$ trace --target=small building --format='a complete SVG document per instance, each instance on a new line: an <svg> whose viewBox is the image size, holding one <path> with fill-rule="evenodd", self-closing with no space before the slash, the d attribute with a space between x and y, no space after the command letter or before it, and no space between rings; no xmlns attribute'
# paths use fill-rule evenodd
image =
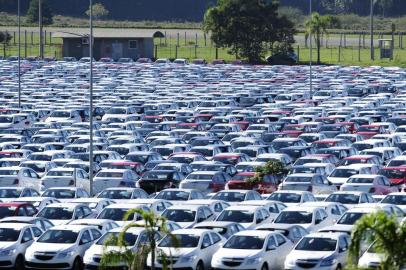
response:
<svg viewBox="0 0 406 270"><path fill-rule="evenodd" d="M139 58L154 58L154 38L161 38L165 36L162 32L151 29L114 29L94 28L93 33L93 57L97 60L106 57L116 60L120 58L131 58L135 60ZM85 57L89 57L89 30L82 28L80 29L74 29L70 32L54 32L53 37L58 37L63 39L62 53L63 57L74 57L78 59Z"/></svg>

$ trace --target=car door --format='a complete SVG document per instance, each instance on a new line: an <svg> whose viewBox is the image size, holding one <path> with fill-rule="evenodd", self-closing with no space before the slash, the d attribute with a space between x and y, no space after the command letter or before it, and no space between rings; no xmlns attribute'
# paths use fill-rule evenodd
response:
<svg viewBox="0 0 406 270"><path fill-rule="evenodd" d="M278 254L278 248L276 240L272 234L268 239L266 243L264 260L265 259L268 263L268 265L276 265L278 269L281 269L281 265L285 262L281 262L284 260Z"/></svg>
<svg viewBox="0 0 406 270"><path fill-rule="evenodd" d="M342 236L342 237L339 238L338 243L338 248L337 261L342 265L346 265L348 257L349 242L347 237Z"/></svg>
<svg viewBox="0 0 406 270"><path fill-rule="evenodd" d="M212 240L209 234L210 233L204 233L202 237L201 250L201 258L203 261L205 267L209 267L211 264L211 259L213 255L217 250L218 248L218 244L213 244Z"/></svg>
<svg viewBox="0 0 406 270"><path fill-rule="evenodd" d="M275 234L274 237L275 237L278 248L277 250L278 256L279 258L280 256L280 265L279 263L280 269L283 269L286 256L289 254L293 247L293 243L286 238L279 234Z"/></svg>
<svg viewBox="0 0 406 270"><path fill-rule="evenodd" d="M93 243L93 240L90 231L86 229L87 230L84 230L80 238L77 249L78 249L78 253L82 255L83 256L85 252Z"/></svg>
<svg viewBox="0 0 406 270"><path fill-rule="evenodd" d="M26 228L22 234L21 241L21 245L23 248L23 250L27 249L33 242L34 240L34 236L33 236L30 228Z"/></svg>

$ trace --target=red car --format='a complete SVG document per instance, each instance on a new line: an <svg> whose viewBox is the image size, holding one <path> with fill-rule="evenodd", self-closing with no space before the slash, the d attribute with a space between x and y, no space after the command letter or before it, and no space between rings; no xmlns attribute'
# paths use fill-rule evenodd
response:
<svg viewBox="0 0 406 270"><path fill-rule="evenodd" d="M380 125L375 125L371 124L373 125L361 125L358 129L356 133L357 134L361 135L364 139L368 139L375 135L380 134L385 134L386 132L384 127Z"/></svg>
<svg viewBox="0 0 406 270"><path fill-rule="evenodd" d="M391 182L394 185L402 185L406 184L406 166L400 166L398 167L385 167L381 169L378 173L378 174L386 176Z"/></svg>
<svg viewBox="0 0 406 270"><path fill-rule="evenodd" d="M308 133L312 132L311 128L310 127L303 124L290 124L283 127L282 133L286 134L290 137L297 137L302 134L304 133Z"/></svg>
<svg viewBox="0 0 406 270"><path fill-rule="evenodd" d="M31 204L27 203L0 203L0 218L10 217L15 216L33 216L37 213L37 209Z"/></svg>
<svg viewBox="0 0 406 270"><path fill-rule="evenodd" d="M341 165L345 166L353 164L375 164L380 165L381 161L380 158L374 155L352 155L354 156L347 157L343 159L340 165Z"/></svg>
<svg viewBox="0 0 406 270"><path fill-rule="evenodd" d="M250 178L255 176L255 172L243 172L236 174L229 182L228 180L227 187L229 189L234 189L255 190L262 194L268 194L272 193L278 189L278 186L279 182L276 177L271 175L267 176L264 177L263 181L259 183L253 184L248 181L249 179Z"/></svg>
<svg viewBox="0 0 406 270"><path fill-rule="evenodd" d="M225 164L236 165L237 163L247 161L247 162L251 160L250 159L246 154L240 153L219 153L221 154L217 154L213 157L213 161L216 161L221 162Z"/></svg>
<svg viewBox="0 0 406 270"><path fill-rule="evenodd" d="M107 168L114 169L128 169L133 171L139 175L141 175L145 169L143 164L139 163L140 162L124 161L112 161L107 164Z"/></svg>

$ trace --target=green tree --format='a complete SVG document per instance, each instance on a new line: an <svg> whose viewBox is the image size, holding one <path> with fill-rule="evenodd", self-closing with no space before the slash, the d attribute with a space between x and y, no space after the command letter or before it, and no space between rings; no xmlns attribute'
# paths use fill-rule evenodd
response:
<svg viewBox="0 0 406 270"><path fill-rule="evenodd" d="M39 0L31 0L28 11L27 12L27 22L30 23L38 23L39 21ZM49 25L53 23L53 14L51 9L47 1L48 0L41 0L42 12L42 23L45 25Z"/></svg>
<svg viewBox="0 0 406 270"><path fill-rule="evenodd" d="M321 0L320 3L321 7L323 7L328 13L339 14L346 13L350 13L351 11L352 5L354 1L355 0Z"/></svg>
<svg viewBox="0 0 406 270"><path fill-rule="evenodd" d="M379 8L382 13L382 17L384 17L387 10L388 9L392 7L394 3L393 4L393 0L375 0L375 3L378 8Z"/></svg>
<svg viewBox="0 0 406 270"><path fill-rule="evenodd" d="M329 27L331 23L331 17L327 15L328 16L323 16L316 12L312 14L311 19L306 21L305 26L306 24L306 39L311 33L313 36L316 44L317 50L317 64L320 64L320 60L321 40L321 35L323 34L328 35L328 31L327 30Z"/></svg>
<svg viewBox="0 0 406 270"><path fill-rule="evenodd" d="M3 57L6 58L6 49L9 44L9 43L12 38L12 36L6 31L4 32L0 32L0 43L4 44L3 45Z"/></svg>
<svg viewBox="0 0 406 270"><path fill-rule="evenodd" d="M102 256L100 266L101 269L111 268L111 266L124 265L130 270L144 270L149 252L151 255L151 270L155 270L156 242L156 236L159 232L167 235L172 238L175 244L177 243L177 238L171 234L167 227L165 218L161 216L155 215L155 213L151 211L145 211L141 209L130 209L123 218L128 221L130 217L136 214L140 215L144 223L143 224L131 223L125 226L117 237L112 237L106 242ZM146 229L148 240L147 244L138 248L135 252L129 248L125 241L125 234L131 227L142 227ZM114 251L108 248L114 246ZM164 257L164 254L160 255Z"/></svg>
<svg viewBox="0 0 406 270"><path fill-rule="evenodd" d="M384 259L381 265L381 269L386 270L398 270L406 264L406 250L405 246L406 240L406 222L399 223L395 216L388 216L383 210L378 212L366 215L359 219L356 223L352 235L352 239L349 251L350 253L350 260L353 265L357 265L361 251L361 244L366 241L368 245L374 243L374 247L377 253L383 254Z"/></svg>
<svg viewBox="0 0 406 270"><path fill-rule="evenodd" d="M93 3L92 9L93 17L96 19L100 19L105 17L109 15L109 11L100 3L95 3L94 5ZM89 9L84 13L88 16L90 16L90 6Z"/></svg>
<svg viewBox="0 0 406 270"><path fill-rule="evenodd" d="M277 43L282 45L275 47L285 51L290 51L294 42L293 35L295 32L293 25L286 17L278 15L278 5L276 1L254 0L218 0L216 6L209 8L206 12L204 18L203 28L206 33L210 32L212 40L217 47L229 48L230 53L241 58L247 59L251 63L259 63L271 44Z"/></svg>
<svg viewBox="0 0 406 270"><path fill-rule="evenodd" d="M272 160L267 162L264 166L260 166L255 168L255 175L249 179L248 180L253 186L263 181L263 178L268 175L271 175L282 176L288 172L288 171L283 164L283 163L277 160Z"/></svg>

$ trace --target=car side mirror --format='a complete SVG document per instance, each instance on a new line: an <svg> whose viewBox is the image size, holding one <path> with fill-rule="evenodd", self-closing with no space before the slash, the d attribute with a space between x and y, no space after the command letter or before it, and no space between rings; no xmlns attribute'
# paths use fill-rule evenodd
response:
<svg viewBox="0 0 406 270"><path fill-rule="evenodd" d="M25 239L22 239L21 242L22 244L25 243L32 241L34 239L27 239L29 240Z"/></svg>
<svg viewBox="0 0 406 270"><path fill-rule="evenodd" d="M320 219L316 219L315 222L315 224L319 224L323 221Z"/></svg>
<svg viewBox="0 0 406 270"><path fill-rule="evenodd" d="M262 218L258 218L257 220L256 218L256 224L258 224L262 222L264 220Z"/></svg>
<svg viewBox="0 0 406 270"><path fill-rule="evenodd" d="M205 219L203 217L199 217L197 220L197 223L203 222Z"/></svg>
<svg viewBox="0 0 406 270"><path fill-rule="evenodd" d="M345 247L341 248L339 248L339 253L341 253L347 251L347 248Z"/></svg>

